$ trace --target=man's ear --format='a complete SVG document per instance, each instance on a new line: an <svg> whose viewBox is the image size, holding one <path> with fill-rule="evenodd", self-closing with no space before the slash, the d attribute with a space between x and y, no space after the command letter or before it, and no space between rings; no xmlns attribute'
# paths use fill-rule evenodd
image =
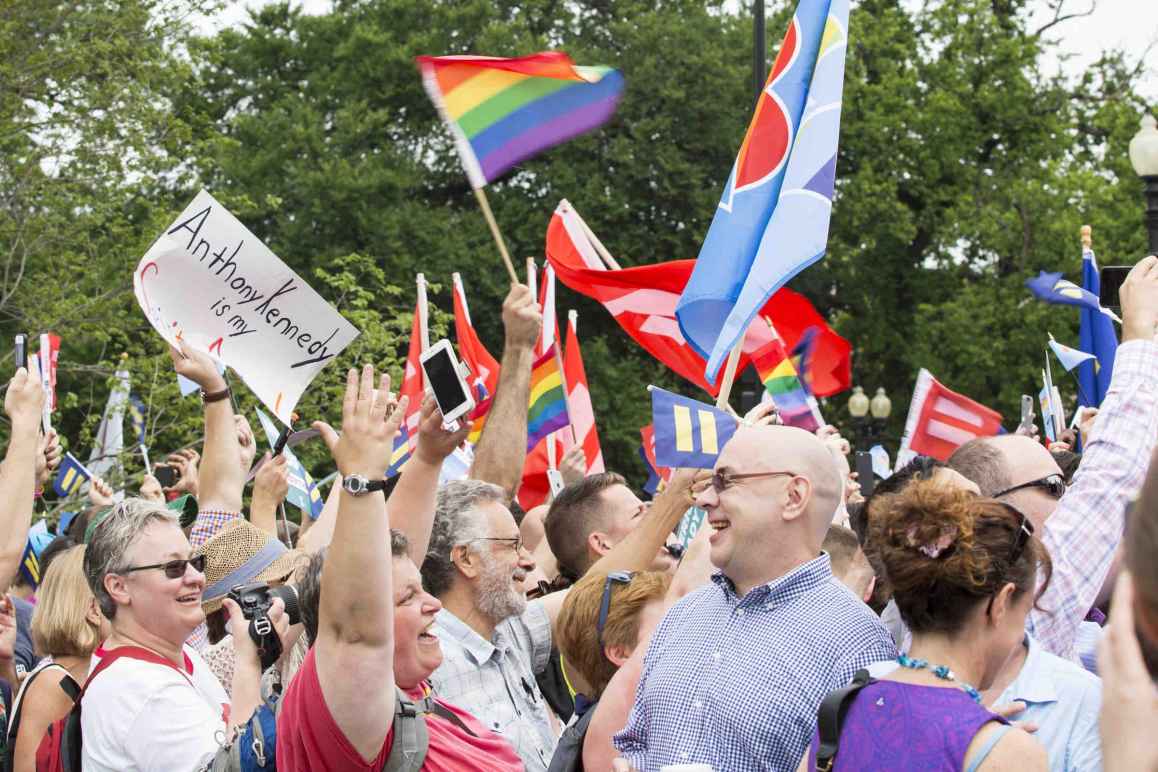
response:
<svg viewBox="0 0 1158 772"><path fill-rule="evenodd" d="M611 541L604 532L594 531L587 536L587 546L588 550L596 555L601 557L611 550L612 546Z"/></svg>
<svg viewBox="0 0 1158 772"><path fill-rule="evenodd" d="M867 586L864 591L862 599L866 604L871 600L877 582L877 578L874 573L870 579Z"/></svg>
<svg viewBox="0 0 1158 772"><path fill-rule="evenodd" d="M806 514L808 504L811 498L812 490L812 483L806 478L797 476L791 479L786 488L787 501L781 516L785 520L789 521L794 520Z"/></svg>
<svg viewBox="0 0 1158 772"><path fill-rule="evenodd" d="M604 654L617 668L622 666L631 657L633 650L620 645L613 646L604 646Z"/></svg>
<svg viewBox="0 0 1158 772"><path fill-rule="evenodd" d="M468 579L473 579L478 577L482 570L480 555L473 551L466 545L460 545L452 548L451 555L451 561L462 575Z"/></svg>

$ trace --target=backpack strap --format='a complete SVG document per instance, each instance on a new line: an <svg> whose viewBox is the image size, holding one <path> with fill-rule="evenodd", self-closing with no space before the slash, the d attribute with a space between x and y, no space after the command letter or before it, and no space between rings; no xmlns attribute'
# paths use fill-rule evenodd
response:
<svg viewBox="0 0 1158 772"><path fill-rule="evenodd" d="M400 689L396 686L394 718L392 726L393 738L391 750L382 768L382 772L420 772L429 748L429 736L424 714L419 712L417 705Z"/></svg>
<svg viewBox="0 0 1158 772"><path fill-rule="evenodd" d="M833 767L843 722L851 703L861 689L874 681L866 668L856 672L850 685L834 691L825 697L818 711L818 728L819 742L815 766L816 772L830 772Z"/></svg>
<svg viewBox="0 0 1158 772"><path fill-rule="evenodd" d="M60 686L74 703L80 692L80 688L67 669L55 662L49 662L32 670L25 679L13 701L8 718L7 735L7 741L5 751L5 769L11 769L14 764L14 758L15 746L21 720L24 699L35 680L42 674L50 670L59 671L63 674L59 682Z"/></svg>

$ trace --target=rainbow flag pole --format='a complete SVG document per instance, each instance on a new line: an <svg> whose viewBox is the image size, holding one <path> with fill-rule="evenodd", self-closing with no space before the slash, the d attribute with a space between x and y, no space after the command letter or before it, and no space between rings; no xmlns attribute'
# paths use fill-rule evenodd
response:
<svg viewBox="0 0 1158 772"><path fill-rule="evenodd" d="M421 56L416 58L425 89L452 134L465 171L513 283L519 279L483 188L527 158L604 124L614 114L625 84L619 71L605 67L579 67L563 52L546 52L517 58L503 58L480 56Z"/></svg>

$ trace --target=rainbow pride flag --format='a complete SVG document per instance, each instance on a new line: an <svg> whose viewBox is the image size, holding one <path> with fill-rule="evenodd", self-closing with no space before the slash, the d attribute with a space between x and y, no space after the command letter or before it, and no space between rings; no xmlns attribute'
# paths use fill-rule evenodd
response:
<svg viewBox="0 0 1158 772"><path fill-rule="evenodd" d="M481 436L493 399L487 393L485 385L478 383L476 387L476 405L469 415L469 419L472 424L467 440L472 446L477 444Z"/></svg>
<svg viewBox="0 0 1158 772"><path fill-rule="evenodd" d="M416 59L428 94L451 131L472 187L479 190L513 167L540 152L600 126L613 116L624 88L624 79L618 71L607 67L580 67L562 52L545 52L518 58L471 56L421 56Z"/></svg>
<svg viewBox="0 0 1158 772"><path fill-rule="evenodd" d="M538 442L553 432L568 426L570 422L568 413L562 373L556 352L556 346L554 342L534 364L532 369L528 421L528 452L533 449Z"/></svg>
<svg viewBox="0 0 1158 772"><path fill-rule="evenodd" d="M790 356L779 339L774 339L751 355L751 360L768 394L772 399L784 423L811 431L816 431L820 425L813 410L814 399L801 380Z"/></svg>

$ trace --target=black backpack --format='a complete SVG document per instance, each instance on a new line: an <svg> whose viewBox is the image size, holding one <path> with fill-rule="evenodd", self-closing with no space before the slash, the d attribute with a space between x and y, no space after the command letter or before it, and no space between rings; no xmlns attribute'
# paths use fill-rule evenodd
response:
<svg viewBox="0 0 1158 772"><path fill-rule="evenodd" d="M595 712L595 705L591 705L586 711L576 722L565 729L560 737L547 772L585 772L582 759L584 741Z"/></svg>
<svg viewBox="0 0 1158 772"><path fill-rule="evenodd" d="M818 730L819 742L815 766L816 772L832 772L843 722L851 704L861 689L875 681L870 675L868 669L861 669L855 673L850 685L834 691L825 697L818 711Z"/></svg>

